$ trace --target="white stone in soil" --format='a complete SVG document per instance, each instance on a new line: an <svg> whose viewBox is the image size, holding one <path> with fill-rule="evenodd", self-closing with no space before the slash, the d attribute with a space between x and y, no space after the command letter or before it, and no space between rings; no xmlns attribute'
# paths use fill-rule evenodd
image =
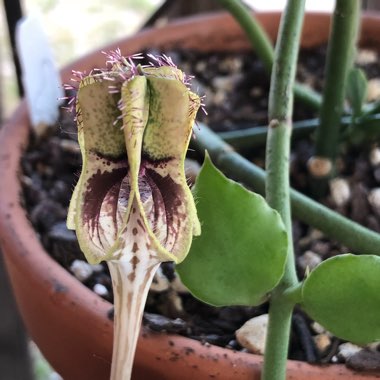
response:
<svg viewBox="0 0 380 380"><path fill-rule="evenodd" d="M348 342L341 344L338 348L338 357L345 360L345 361L351 357L353 355L362 350L362 348L361 347L349 342Z"/></svg>
<svg viewBox="0 0 380 380"><path fill-rule="evenodd" d="M182 298L174 291L170 291L168 295L168 299L169 303L171 306L172 310L174 310L177 315L180 315L184 313L183 303L182 302Z"/></svg>
<svg viewBox="0 0 380 380"><path fill-rule="evenodd" d="M326 333L322 333L313 337L315 344L319 352L321 353L325 352L327 348L331 345L331 337Z"/></svg>
<svg viewBox="0 0 380 380"><path fill-rule="evenodd" d="M357 55L355 61L357 63L361 65L371 64L372 63L376 63L378 58L377 57L377 52L372 50L366 49L360 49L357 53Z"/></svg>
<svg viewBox="0 0 380 380"><path fill-rule="evenodd" d="M321 325L317 322L313 322L311 325L312 330L316 333L318 334L322 334L326 332L326 329Z"/></svg>
<svg viewBox="0 0 380 380"><path fill-rule="evenodd" d="M317 229L313 228L310 233L310 236L311 240L319 240L323 238L325 236L323 232Z"/></svg>
<svg viewBox="0 0 380 380"><path fill-rule="evenodd" d="M94 292L100 296L107 296L108 294L109 293L107 287L102 284L98 283L94 285L93 290Z"/></svg>
<svg viewBox="0 0 380 380"><path fill-rule="evenodd" d="M150 290L157 292L162 292L168 289L169 289L169 282L167 278L163 273L161 267L159 267L154 277L151 285Z"/></svg>
<svg viewBox="0 0 380 380"><path fill-rule="evenodd" d="M80 148L79 143L73 140L65 139L60 139L59 142L60 147L66 152L72 153L76 153L80 152Z"/></svg>
<svg viewBox="0 0 380 380"><path fill-rule="evenodd" d="M264 354L266 341L266 335L268 323L268 313L260 316L253 318L247 321L240 329L236 331L235 335L237 340L241 346L247 349L251 352L257 354Z"/></svg>
<svg viewBox="0 0 380 380"><path fill-rule="evenodd" d="M204 61L201 61L197 62L195 67L196 69L196 71L200 72L205 71L207 67L207 63ZM186 72L188 72L187 70Z"/></svg>
<svg viewBox="0 0 380 380"><path fill-rule="evenodd" d="M377 210L380 211L380 188L376 188L372 190L371 190L368 196L368 200L371 206Z"/></svg>
<svg viewBox="0 0 380 380"><path fill-rule="evenodd" d="M308 267L311 271L313 269L320 264L322 260L320 256L316 253L310 250L308 250L301 256L297 259L297 261L300 267L305 271Z"/></svg>
<svg viewBox="0 0 380 380"><path fill-rule="evenodd" d="M333 334L327 330L321 325L317 322L313 321L311 325L311 329L317 334L325 334L329 336L331 339L333 336Z"/></svg>
<svg viewBox="0 0 380 380"><path fill-rule="evenodd" d="M349 184L347 180L342 178L335 178L329 182L331 196L333 201L338 207L343 206L349 201L351 196L351 192Z"/></svg>
<svg viewBox="0 0 380 380"><path fill-rule="evenodd" d="M96 265L92 265L93 272L96 273L100 273L104 271L104 269L102 265L100 264L94 264Z"/></svg>
<svg viewBox="0 0 380 380"><path fill-rule="evenodd" d="M188 288L185 286L179 277L180 276L175 275L174 279L171 281L170 285L172 289L178 293L183 294L188 294L189 292Z"/></svg>
<svg viewBox="0 0 380 380"><path fill-rule="evenodd" d="M368 349L375 352L380 351L380 341L376 341L378 342L371 343L366 346Z"/></svg>
<svg viewBox="0 0 380 380"><path fill-rule="evenodd" d="M221 104L225 103L226 99L226 93L222 90L217 90L212 100L213 100L213 104L217 106L221 105Z"/></svg>
<svg viewBox="0 0 380 380"><path fill-rule="evenodd" d="M371 78L368 82L367 93L367 100L368 102L375 101L380 98L380 79L376 78L372 79Z"/></svg>
<svg viewBox="0 0 380 380"><path fill-rule="evenodd" d="M224 92L230 92L233 90L235 81L237 80L235 79L240 77L236 75L231 75L233 76L221 77L223 76L217 77L215 77L212 81L212 83L213 87L219 91L221 90Z"/></svg>
<svg viewBox="0 0 380 380"><path fill-rule="evenodd" d="M233 73L237 73L241 72L241 68L243 63L241 58L237 57L232 57L234 58L227 58L223 60L220 62L220 66L221 70L230 71Z"/></svg>
<svg viewBox="0 0 380 380"><path fill-rule="evenodd" d="M375 148L372 148L369 155L369 159L372 166L375 167L379 165L380 165L380 148L377 147L373 147Z"/></svg>
<svg viewBox="0 0 380 380"><path fill-rule="evenodd" d="M83 282L85 281L92 275L93 271L93 267L89 264L86 262L82 260L74 260L70 266L70 270L79 281Z"/></svg>

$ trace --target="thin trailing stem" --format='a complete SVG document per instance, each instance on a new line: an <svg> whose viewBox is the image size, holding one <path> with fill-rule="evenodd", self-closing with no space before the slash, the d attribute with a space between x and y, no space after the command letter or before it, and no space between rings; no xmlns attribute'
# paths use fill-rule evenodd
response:
<svg viewBox="0 0 380 380"><path fill-rule="evenodd" d="M266 142L268 129L267 126L261 126L246 128L246 125L238 123L235 130L224 132L219 132L218 136L236 149L251 149L262 145ZM367 114L355 119L355 130L366 131L366 135L380 135L379 121L380 119L380 114ZM318 118L311 119L294 122L292 130L292 139L307 137L314 132L320 123ZM344 116L340 119L341 135L342 139L349 138L352 131L350 128L352 125L352 116Z"/></svg>
<svg viewBox="0 0 380 380"><path fill-rule="evenodd" d="M274 50L271 41L266 33L254 17L242 3L240 0L218 0L231 14L236 20L245 32L253 46L255 51L263 63L265 69L270 76L274 59ZM293 87L295 98L313 110L319 110L322 102L320 94L319 94L312 89L296 82Z"/></svg>
<svg viewBox="0 0 380 380"><path fill-rule="evenodd" d="M325 86L323 92L323 97L322 106L320 112L320 123L316 135L315 157L310 160L309 167L310 173L315 179L314 187L318 189L315 196L321 196L326 189L327 179L334 173L334 165L337 154L340 120L343 110L347 77L349 71L352 65L358 31L360 8L360 0L337 0L334 13L327 55Z"/></svg>
<svg viewBox="0 0 380 380"><path fill-rule="evenodd" d="M303 20L305 0L288 0L287 4L281 19L275 54L275 58L272 72L269 99L269 122L266 152L267 175L266 184L266 198L270 206L278 211L284 222L288 236L288 248L285 272L279 284L271 294L267 337L262 376L262 380L283 380L286 376L286 367L293 303L282 294L285 290L296 285L298 281L295 269L295 262L293 249L290 198L289 171L290 141L292 124L291 120L293 108L293 94L291 90L294 84L299 46Z"/></svg>
<svg viewBox="0 0 380 380"><path fill-rule="evenodd" d="M236 149L251 149L259 146L263 146L267 140L267 136L268 130L267 126L259 126L243 129L239 129L231 131L223 132L218 133L218 136L231 145ZM314 132L318 124L318 119L309 119L311 120L302 121L294 124L292 135L292 137L299 138L305 137L309 136L312 132ZM352 120L350 117L350 123Z"/></svg>
<svg viewBox="0 0 380 380"><path fill-rule="evenodd" d="M292 211L293 216L301 221L318 229L328 236L337 240L342 243L354 252L366 254L380 255L379 249L380 245L380 234L370 230L360 225L337 213L293 189L290 192ZM240 155L229 145L223 141L220 137L203 124L200 124L200 128L194 131L196 137L192 142L192 147L202 154L207 150L214 164L229 177L243 183L247 186L260 194L265 195L265 185L266 175L265 171Z"/></svg>

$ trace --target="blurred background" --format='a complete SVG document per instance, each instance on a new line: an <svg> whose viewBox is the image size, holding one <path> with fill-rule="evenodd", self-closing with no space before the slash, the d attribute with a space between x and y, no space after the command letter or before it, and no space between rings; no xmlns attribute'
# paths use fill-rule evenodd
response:
<svg viewBox="0 0 380 380"><path fill-rule="evenodd" d="M0 124L5 121L15 107L19 99L17 77L11 48L12 23L21 15L39 14L52 49L55 61L59 67L92 50L100 48L109 42L131 34L147 25L160 25L174 18L190 14L220 9L217 0L143 0L111 0L107 2L100 0L3 0L0 7ZM0 252L0 380L57 380L61 378L46 363L33 343L29 341L22 327L9 287ZM257 11L283 9L287 0L248 0L247 4ZM314 11L332 11L335 0L307 0L307 9ZM369 9L380 9L380 0L363 0L363 7Z"/></svg>
<svg viewBox="0 0 380 380"><path fill-rule="evenodd" d="M205 11L219 8L217 0L189 1L183 0L167 1L164 7L164 0L114 0L107 2L96 0L4 0L4 5L8 3L14 8L16 3L20 3L22 15L39 14L43 21L43 26L51 44L58 67L64 65L75 58L104 45L110 41L132 34L144 25L154 13L162 7L158 16L163 16L159 22L166 22L164 15L177 16L197 11ZM3 118L9 115L17 103L17 86L10 47L8 31L4 7L0 7L0 78L1 90L4 95L1 99L3 112ZM287 0L250 0L245 2L257 10L282 10ZM307 5L308 10L329 11L333 8L334 0L308 0Z"/></svg>

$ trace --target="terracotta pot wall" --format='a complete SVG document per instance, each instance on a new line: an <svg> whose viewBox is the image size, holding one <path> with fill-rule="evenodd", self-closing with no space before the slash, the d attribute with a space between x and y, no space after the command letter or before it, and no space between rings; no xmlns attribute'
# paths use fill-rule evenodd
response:
<svg viewBox="0 0 380 380"><path fill-rule="evenodd" d="M0 133L0 171L2 178L0 184L0 239L13 289L26 326L32 339L36 342L53 367L67 380L107 380L109 375L112 345L112 324L106 316L112 306L85 287L50 258L43 249L20 204L19 161L29 136L29 122L26 106L23 101ZM134 370L134 379L180 380L200 379L259 379L261 357L208 346L182 337L150 333L143 330L138 346ZM147 30L134 37L120 41L105 49L110 50L119 46L124 54L130 54L149 48L171 48L176 46L206 50L222 50L228 46L232 50L239 50L250 46L235 23L229 15L219 14L214 16L193 18L153 31ZM325 367L321 376L320 367L298 362L289 362L288 379L329 380L348 379L351 374L357 380L378 377L355 374L340 365ZM328 35L329 16L316 14L306 16L302 42L304 48L324 43ZM104 65L104 56L98 52L80 59L62 71L63 82L69 82L71 69L86 70ZM367 36L362 41L373 47L380 48L380 19L368 17L362 25ZM266 13L257 16L274 40L277 31L279 14Z"/></svg>

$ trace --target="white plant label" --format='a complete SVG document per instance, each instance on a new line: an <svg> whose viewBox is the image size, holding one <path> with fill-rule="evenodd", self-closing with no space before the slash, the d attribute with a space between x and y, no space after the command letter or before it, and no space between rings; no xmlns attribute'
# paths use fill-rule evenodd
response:
<svg viewBox="0 0 380 380"><path fill-rule="evenodd" d="M59 114L59 106L61 102L59 99L63 97L63 89L61 85L60 77L53 58L53 54L46 35L43 29L41 20L39 16L33 15L23 19L18 23L16 31L16 44L22 71L22 79L30 112L31 122L34 128L39 129L43 126L53 125L57 121Z"/></svg>

